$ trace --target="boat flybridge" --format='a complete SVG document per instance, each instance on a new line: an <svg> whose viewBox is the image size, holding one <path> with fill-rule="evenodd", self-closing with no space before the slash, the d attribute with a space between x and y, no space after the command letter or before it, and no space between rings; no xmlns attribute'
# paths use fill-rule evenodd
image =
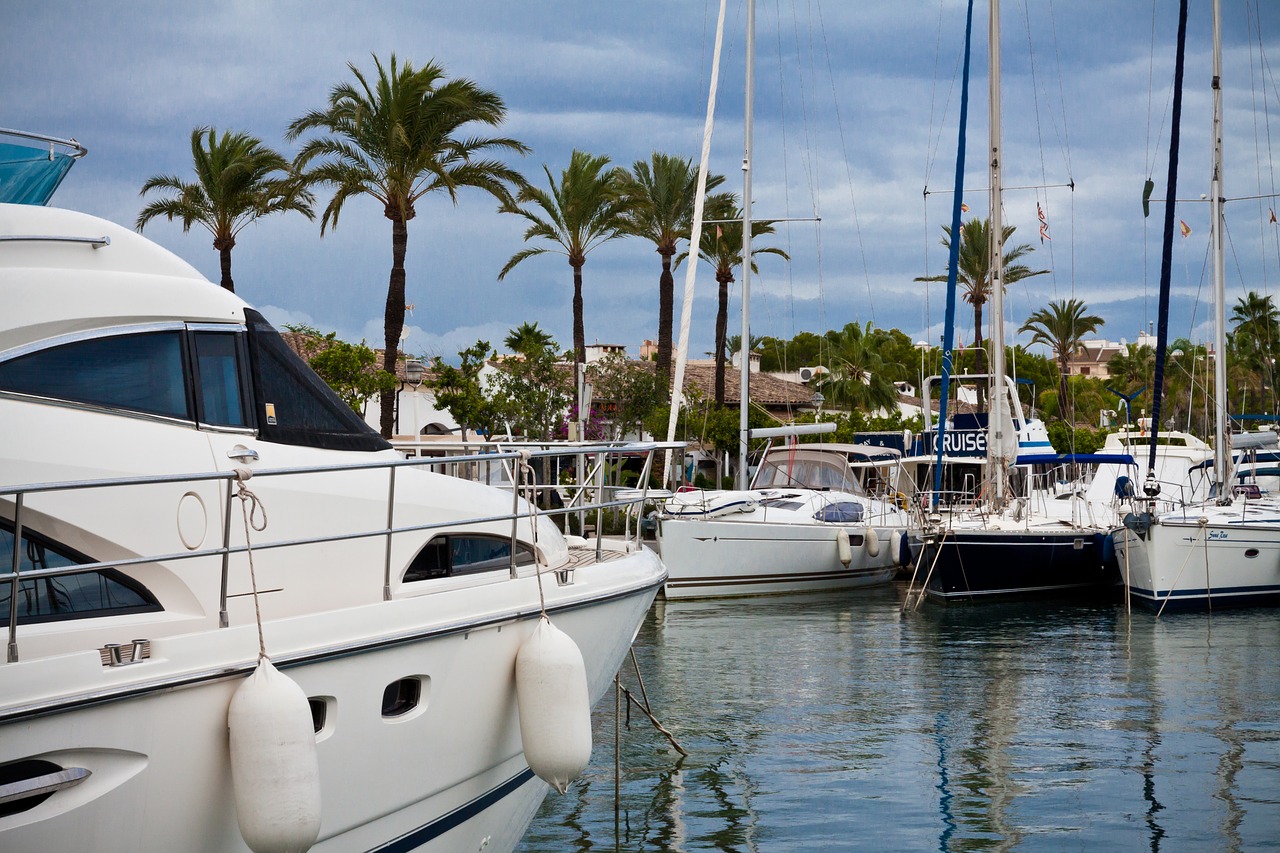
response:
<svg viewBox="0 0 1280 853"><path fill-rule="evenodd" d="M428 470L439 459L406 459L367 426L292 353L262 315L175 256L130 230L85 214L34 205L0 204L0 561L0 609L7 624L6 660L0 664L0 851L63 850L512 850L551 785L563 790L591 755L590 710L616 672L667 573L657 556L635 539L614 546L572 547L550 519L518 494Z"/></svg>

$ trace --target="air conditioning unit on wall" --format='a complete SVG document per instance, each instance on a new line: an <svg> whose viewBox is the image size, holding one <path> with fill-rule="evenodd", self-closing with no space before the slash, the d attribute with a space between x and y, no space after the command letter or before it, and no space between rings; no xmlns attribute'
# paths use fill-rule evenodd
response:
<svg viewBox="0 0 1280 853"><path fill-rule="evenodd" d="M799 369L799 377L802 382L807 382L827 372L827 368L820 366L814 366L812 367L803 367Z"/></svg>

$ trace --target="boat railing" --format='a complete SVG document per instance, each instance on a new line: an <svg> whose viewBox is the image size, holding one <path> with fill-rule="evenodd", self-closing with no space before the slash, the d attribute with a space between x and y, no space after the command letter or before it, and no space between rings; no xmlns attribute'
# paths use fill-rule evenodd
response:
<svg viewBox="0 0 1280 853"><path fill-rule="evenodd" d="M10 570L0 581L9 585L8 662L18 661L17 631L19 616L20 583L134 566L215 557L221 557L219 626L228 627L228 587L232 557L249 551L249 545L232 545L232 510L245 474L233 470L208 472L5 485L0 485L0 498L10 502L13 531L9 560ZM504 466L512 499L510 512L465 520L474 524L510 522L509 578L518 578L517 541L519 522L534 515L561 517L576 514L584 520L595 515L596 530L603 531L605 512L621 513L625 520L622 537L625 547L639 547L642 533L639 514L647 502L664 499L669 493L648 487L655 454L671 445L664 443L620 444L522 448L484 453L431 456L326 465L252 470L247 477L253 480L306 477L363 471L386 471L387 477L385 525L298 538L253 542L252 551L265 551L362 539L384 539L383 599L392 598L392 546L397 536L458 526L460 519L423 523L396 523L397 473L403 468L421 468L447 474L472 473L494 465ZM22 570L24 534L29 499L35 496L177 484L209 483L222 483L223 518L221 545L184 551ZM541 458L582 457L582 469L598 473L608 470L608 460L619 455L640 461L642 475L635 485L610 484L602 477L590 487L574 487L569 505L540 505L532 473ZM596 560L602 559L604 543L598 534L595 541ZM557 571L557 583L572 583L571 574Z"/></svg>

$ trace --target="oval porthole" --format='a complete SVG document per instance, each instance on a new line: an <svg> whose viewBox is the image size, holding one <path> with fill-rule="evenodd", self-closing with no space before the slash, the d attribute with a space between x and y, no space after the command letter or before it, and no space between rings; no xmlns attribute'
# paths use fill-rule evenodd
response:
<svg viewBox="0 0 1280 853"><path fill-rule="evenodd" d="M384 690L382 702L382 717L387 718L393 718L400 717L408 713L418 706L422 694L420 678L412 677L399 680L388 685Z"/></svg>
<svg viewBox="0 0 1280 853"><path fill-rule="evenodd" d="M1245 558L1255 558L1260 554L1259 549L1255 548L1249 548L1244 552Z"/></svg>

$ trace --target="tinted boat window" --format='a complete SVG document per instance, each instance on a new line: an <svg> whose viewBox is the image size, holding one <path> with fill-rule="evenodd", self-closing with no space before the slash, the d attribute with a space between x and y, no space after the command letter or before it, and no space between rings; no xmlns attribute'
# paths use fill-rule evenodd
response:
<svg viewBox="0 0 1280 853"><path fill-rule="evenodd" d="M163 331L77 341L28 354L0 363L0 389L28 394L189 420L191 416L184 378L181 332Z"/></svg>
<svg viewBox="0 0 1280 853"><path fill-rule="evenodd" d="M290 349L273 327L256 311L246 308L254 399L260 436L265 440L279 443L345 450L381 450L391 447Z"/></svg>
<svg viewBox="0 0 1280 853"><path fill-rule="evenodd" d="M73 575L40 578L19 579L18 620L20 624L106 616L160 610L158 602L143 588L116 570L104 569ZM20 557L19 572L76 565L94 561L69 548L55 543L38 534L24 528ZM9 614L12 586L10 582L14 537L12 523L0 520L0 614Z"/></svg>
<svg viewBox="0 0 1280 853"><path fill-rule="evenodd" d="M242 391L236 336L228 333L199 331L193 334L198 374L198 395L201 406L200 417L201 422L213 425L237 427L248 427Z"/></svg>
<svg viewBox="0 0 1280 853"><path fill-rule="evenodd" d="M447 576L508 569L510 565L510 540L504 537L476 535L448 535L434 537L417 555L404 576L405 583ZM518 542L516 556L516 565L526 565L535 561L532 547Z"/></svg>

